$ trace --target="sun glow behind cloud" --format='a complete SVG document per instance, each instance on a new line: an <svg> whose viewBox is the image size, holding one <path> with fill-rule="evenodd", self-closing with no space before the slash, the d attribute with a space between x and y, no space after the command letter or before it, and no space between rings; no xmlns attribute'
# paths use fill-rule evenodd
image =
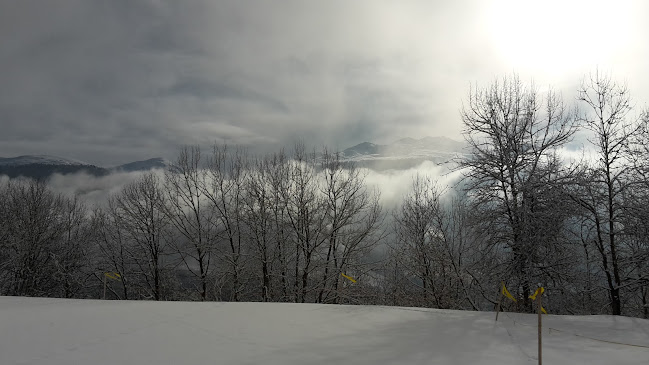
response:
<svg viewBox="0 0 649 365"><path fill-rule="evenodd" d="M581 0L552 0L540 1L518 0L498 0L493 2L486 12L490 36L502 61L519 71L544 77L557 78L575 73L587 72L596 65L607 67L621 60L630 49L638 44L642 3L629 1Z"/></svg>

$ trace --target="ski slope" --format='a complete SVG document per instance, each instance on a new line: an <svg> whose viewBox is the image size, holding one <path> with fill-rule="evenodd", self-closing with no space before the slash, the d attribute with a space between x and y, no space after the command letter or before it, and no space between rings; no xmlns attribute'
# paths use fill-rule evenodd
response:
<svg viewBox="0 0 649 365"><path fill-rule="evenodd" d="M241 364L287 365L318 364L495 364L536 364L536 316L510 313L494 321L494 313L393 307L271 303L215 303L73 300L42 298L0 297L0 364L66 365L81 364L105 365L120 364L148 365ZM649 364L649 320L608 316L550 316L544 316L543 364ZM602 342L595 339L645 346L641 347Z"/></svg>

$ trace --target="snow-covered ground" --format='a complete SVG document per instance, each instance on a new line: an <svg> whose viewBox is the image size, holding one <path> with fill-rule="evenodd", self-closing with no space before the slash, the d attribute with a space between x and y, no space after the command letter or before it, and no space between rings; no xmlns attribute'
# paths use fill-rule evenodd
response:
<svg viewBox="0 0 649 365"><path fill-rule="evenodd" d="M287 365L308 364L536 364L536 316L510 313L494 321L494 313L372 306L345 306L310 304L258 303L214 303L72 300L42 298L0 297L0 364L96 365L121 364L143 365L241 364ZM543 364L649 364L649 320L607 316L550 316L544 316ZM603 342L594 339L638 345L634 346Z"/></svg>

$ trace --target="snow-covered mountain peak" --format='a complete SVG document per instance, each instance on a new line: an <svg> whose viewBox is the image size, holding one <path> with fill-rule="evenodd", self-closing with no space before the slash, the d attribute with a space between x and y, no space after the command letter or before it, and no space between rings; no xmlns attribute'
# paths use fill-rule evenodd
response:
<svg viewBox="0 0 649 365"><path fill-rule="evenodd" d="M352 157L372 155L378 154L380 146L370 142L362 142L362 143L344 150L343 153L345 157Z"/></svg>
<svg viewBox="0 0 649 365"><path fill-rule="evenodd" d="M37 164L40 165L74 166L90 166L90 164L82 161L55 156L47 155L25 155L16 157L8 158L0 158L0 166L20 166Z"/></svg>

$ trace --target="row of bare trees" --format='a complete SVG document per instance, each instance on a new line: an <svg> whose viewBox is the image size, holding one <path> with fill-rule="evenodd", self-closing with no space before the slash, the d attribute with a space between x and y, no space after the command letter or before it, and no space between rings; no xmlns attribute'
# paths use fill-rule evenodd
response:
<svg viewBox="0 0 649 365"><path fill-rule="evenodd" d="M633 110L628 88L597 72L585 78L578 94L578 108L568 108L559 94L551 91L544 94L514 76L500 80L484 88L472 87L461 113L468 150L458 161L465 177L454 186L442 186L429 176L417 175L398 206L386 212L380 204L379 191L366 185L366 172L327 150L312 153L299 143L292 152L254 157L240 150L216 146L206 154L197 147L184 147L170 170L147 173L112 196L105 206L90 209L77 199L55 194L42 182L13 180L0 186L0 294L75 297L96 297L101 294L105 271L119 273L121 281L107 280L108 299L266 301L378 304L481 310L493 309L502 280L519 300L515 310L532 311L529 296L539 284L547 288L547 309L556 313L607 313L649 317L649 114ZM565 154L567 144L580 135L589 136L581 158Z"/></svg>
<svg viewBox="0 0 649 365"><path fill-rule="evenodd" d="M298 145L291 156L281 153L254 158L238 150L232 151L217 145L206 158L198 147L183 148L173 168L163 174L147 173L110 198L105 207L95 209L88 217L94 229L84 244L95 249L96 272L114 272L120 274L121 282L109 281L110 298L167 300L180 299L240 301L250 300L336 303L357 301L361 291L348 286L342 273L361 278L370 273L368 255L383 237L382 226L383 217L378 193L365 185L365 172L343 163L338 155L325 151L317 155Z"/></svg>
<svg viewBox="0 0 649 365"><path fill-rule="evenodd" d="M541 96L533 85L524 85L516 76L498 81L486 88L473 88L462 111L466 137L471 154L460 162L468 177L464 181L475 218L474 226L487 233L474 246L498 251L498 261L490 272L490 291L496 292L501 279L523 300L518 310L532 310L528 297L538 284L546 286L552 308L561 313L608 313L648 316L647 292L649 241L647 222L649 207L646 170L649 166L647 125L649 121L646 111L634 115L628 88L611 80L610 76L596 72L585 78L578 92L578 110L568 110L559 95L551 91ZM588 137L582 158L565 158L565 148L578 131Z"/></svg>
<svg viewBox="0 0 649 365"><path fill-rule="evenodd" d="M36 182L23 183L16 181L10 181L0 186L0 290L3 295L52 296L69 298L78 296L93 278L92 250L88 245L93 229L92 224L87 218L87 211L79 200L58 195L50 191L44 183Z"/></svg>

